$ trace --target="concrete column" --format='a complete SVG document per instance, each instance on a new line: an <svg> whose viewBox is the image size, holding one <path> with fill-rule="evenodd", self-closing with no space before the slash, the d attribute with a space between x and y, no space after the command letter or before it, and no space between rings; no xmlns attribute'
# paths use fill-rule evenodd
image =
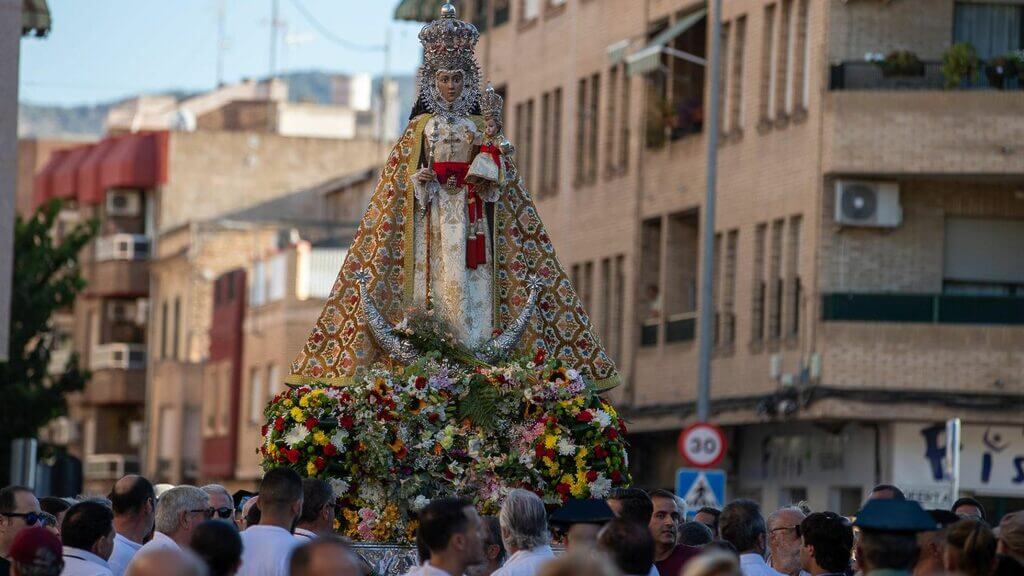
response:
<svg viewBox="0 0 1024 576"><path fill-rule="evenodd" d="M0 0L0 78L7 79L0 83L0 362L7 359L9 348L10 311L13 259L13 235L17 181L17 137L19 63L22 17L22 0Z"/></svg>

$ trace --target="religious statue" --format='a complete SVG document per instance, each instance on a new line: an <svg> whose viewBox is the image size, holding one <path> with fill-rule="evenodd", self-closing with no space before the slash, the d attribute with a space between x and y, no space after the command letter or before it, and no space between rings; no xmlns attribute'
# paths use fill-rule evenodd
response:
<svg viewBox="0 0 1024 576"><path fill-rule="evenodd" d="M473 53L480 34L472 24L458 19L453 4L445 3L440 18L425 26L419 36L424 48L418 99L407 127L382 168L379 181L330 296L305 346L296 358L287 382L294 384L317 382L344 385L359 367L388 359L408 364L420 353L394 329L411 310L428 310L447 325L454 339L483 362L491 363L512 355L532 355L539 350L580 372L600 391L618 385L616 369L596 337L578 296L557 259L549 237L514 162L514 149L503 131L503 99L490 86L481 94L479 69Z"/></svg>

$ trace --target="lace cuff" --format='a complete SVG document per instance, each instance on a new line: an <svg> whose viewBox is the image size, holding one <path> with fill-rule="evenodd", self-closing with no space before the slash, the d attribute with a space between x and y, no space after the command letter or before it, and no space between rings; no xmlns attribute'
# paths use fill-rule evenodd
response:
<svg viewBox="0 0 1024 576"><path fill-rule="evenodd" d="M500 195L500 186L495 183L485 183L487 184L477 186L475 190L479 197L485 202L490 202L492 203L497 201Z"/></svg>
<svg viewBox="0 0 1024 576"><path fill-rule="evenodd" d="M440 185L436 179L424 184L422 184L413 178L414 190L414 195L421 211L425 210L432 200L437 197L441 190Z"/></svg>

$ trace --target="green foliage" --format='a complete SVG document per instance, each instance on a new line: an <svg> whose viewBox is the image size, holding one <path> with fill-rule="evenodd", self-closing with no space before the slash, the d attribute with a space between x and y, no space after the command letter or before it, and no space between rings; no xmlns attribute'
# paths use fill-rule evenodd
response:
<svg viewBox="0 0 1024 576"><path fill-rule="evenodd" d="M915 53L911 51L901 50L891 52L886 58L878 63L882 70L884 76L919 76L924 74L924 65Z"/></svg>
<svg viewBox="0 0 1024 576"><path fill-rule="evenodd" d="M72 355L62 373L52 376L48 372L55 337L50 323L51 317L58 310L72 307L75 297L86 287L77 263L78 255L94 236L98 227L95 221L79 224L65 233L59 241L54 239L52 231L61 207L59 199L42 206L29 220L16 219L15 228L9 359L0 363L0 421L0 441L4 442L14 438L35 436L40 427L66 412L65 393L83 389L89 374L80 369L77 356Z"/></svg>
<svg viewBox="0 0 1024 576"><path fill-rule="evenodd" d="M460 405L459 410L459 418L468 419L475 425L487 430L492 430L495 426L497 414L495 408L499 400L499 390L488 382L486 378L481 376L472 378L469 393Z"/></svg>
<svg viewBox="0 0 1024 576"><path fill-rule="evenodd" d="M979 66L979 60L975 48L970 43L957 43L943 54L941 70L945 79L946 88L956 88L964 79L973 78L977 73Z"/></svg>

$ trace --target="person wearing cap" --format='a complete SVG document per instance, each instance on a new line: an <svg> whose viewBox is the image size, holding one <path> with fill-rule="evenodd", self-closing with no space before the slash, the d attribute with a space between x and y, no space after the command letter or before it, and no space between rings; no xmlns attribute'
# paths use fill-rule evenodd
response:
<svg viewBox="0 0 1024 576"><path fill-rule="evenodd" d="M105 506L96 502L85 501L72 506L66 514L61 529L63 545L64 567L60 576L113 576L107 562L112 552L116 534L113 522L113 512Z"/></svg>
<svg viewBox="0 0 1024 576"><path fill-rule="evenodd" d="M611 509L605 501L593 499L584 500L578 499L571 499L552 514L548 522L556 531L566 534L566 550L593 548L597 543L597 536L603 525L615 517Z"/></svg>
<svg viewBox="0 0 1024 576"><path fill-rule="evenodd" d="M937 524L927 512L915 501L895 499L874 499L868 501L857 514L854 525L860 529L861 535L856 547L858 560L864 576L909 576L917 561L920 550L917 539L919 533L935 530Z"/></svg>
<svg viewBox="0 0 1024 576"><path fill-rule="evenodd" d="M31 527L20 532L15 538L10 548L11 576L58 576L63 569L64 565L62 546L59 538L50 531L42 527Z"/></svg>
<svg viewBox="0 0 1024 576"><path fill-rule="evenodd" d="M8 559L10 548L15 538L22 530L36 525L41 520L41 510L39 502L31 489L20 486L8 486L0 490L0 576L4 576L9 572L10 566Z"/></svg>
<svg viewBox="0 0 1024 576"><path fill-rule="evenodd" d="M933 509L927 511L936 524L935 529L919 533L917 538L920 549L920 555L913 571L913 576L940 576L945 575L944 562L947 528L961 519L956 514L950 511L939 509Z"/></svg>
<svg viewBox="0 0 1024 576"><path fill-rule="evenodd" d="M1004 516L994 532L998 539L997 552L997 568L993 576L1000 576L1014 574L1024 574L1024 511L1017 511Z"/></svg>
<svg viewBox="0 0 1024 576"><path fill-rule="evenodd" d="M108 562L113 576L122 576L135 555L142 547L146 539L154 530L156 512L156 496L154 488L150 481L139 475L127 475L118 480L114 485L109 495L114 515L114 525L116 533L113 551Z"/></svg>
<svg viewBox="0 0 1024 576"><path fill-rule="evenodd" d="M960 518L987 521L985 510L982 504L977 500L970 497L962 497L955 501L950 510Z"/></svg>

